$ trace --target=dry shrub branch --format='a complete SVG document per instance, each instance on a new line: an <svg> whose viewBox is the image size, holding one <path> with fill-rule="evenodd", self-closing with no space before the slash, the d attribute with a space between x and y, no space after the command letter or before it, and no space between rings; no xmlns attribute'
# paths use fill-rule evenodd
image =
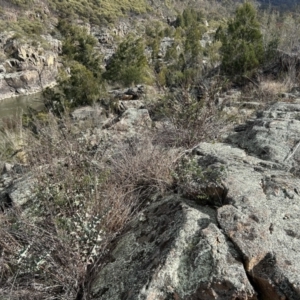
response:
<svg viewBox="0 0 300 300"><path fill-rule="evenodd" d="M89 266L106 251L107 244L120 232L124 226L151 198L156 193L163 194L172 186L172 173L176 152L164 150L153 144L150 137L141 141L129 141L116 144L108 150L107 142L98 137L96 146L89 141L88 129L81 125L76 125L68 116L61 119L49 115L41 120L33 119L24 133L26 137L26 161L31 167L31 175L36 181L32 188L32 195L23 208L11 207L1 219L0 246L1 250L0 277L1 293L12 299L57 299L76 299L78 293L84 290Z"/></svg>
<svg viewBox="0 0 300 300"><path fill-rule="evenodd" d="M217 94L222 88L222 83L218 82L214 82L209 87L203 86L196 86L194 91L184 91L184 90L167 95L151 109L154 116L155 114L160 121L156 129L156 133L155 142L166 147L178 147L191 148L193 147L202 141L213 141L219 139L221 134L226 128L227 124L226 120L218 109L214 102Z"/></svg>

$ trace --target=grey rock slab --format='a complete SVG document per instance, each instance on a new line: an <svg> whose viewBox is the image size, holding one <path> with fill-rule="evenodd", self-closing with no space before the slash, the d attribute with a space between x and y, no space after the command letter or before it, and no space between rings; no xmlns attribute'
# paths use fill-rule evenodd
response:
<svg viewBox="0 0 300 300"><path fill-rule="evenodd" d="M267 110L259 114L257 118L248 122L236 128L236 133L230 135L226 141L232 143L245 150L249 153L262 159L272 161L281 164L287 169L296 174L300 171L299 167L300 157L300 104L294 103L276 103Z"/></svg>
<svg viewBox="0 0 300 300"><path fill-rule="evenodd" d="M114 242L107 257L103 259L103 263L100 267L91 286L92 299L105 299L110 300L117 299L201 299L205 300L220 299L257 299L255 291L249 282L239 254L231 243L218 228L215 210L208 207L202 207L173 195L149 206L143 213L143 218L137 217L130 223L124 233Z"/></svg>
<svg viewBox="0 0 300 300"><path fill-rule="evenodd" d="M112 126L112 129L120 131L140 131L151 126L152 122L147 109L128 108L123 114L119 122L118 122Z"/></svg>
<svg viewBox="0 0 300 300"><path fill-rule="evenodd" d="M29 173L22 176L15 178L9 176L5 174L1 176L1 181L4 182L4 185L0 192L0 206L5 207L13 206L20 207L25 205L28 201L34 197L34 188L37 179L34 178L32 174Z"/></svg>
<svg viewBox="0 0 300 300"><path fill-rule="evenodd" d="M75 109L71 114L72 118L76 120L81 120L92 119L103 119L104 117L103 115L104 111L101 107L97 106L94 107L90 106L86 106Z"/></svg>
<svg viewBox="0 0 300 300"><path fill-rule="evenodd" d="M261 299L300 299L300 235L298 231L300 224L300 195L299 191L300 179L287 172L275 163L262 160L247 154L245 151L226 144L218 143L214 144L202 143L189 154L189 158L196 160L200 168L212 168L217 167L226 171L220 172L220 179L223 188L227 193L217 209L217 218L220 227L242 255L245 268L260 292ZM203 184L199 184L199 195L203 190ZM194 183L194 189L198 186Z"/></svg>
<svg viewBox="0 0 300 300"><path fill-rule="evenodd" d="M33 189L36 182L35 178L29 174L27 174L20 178L15 181L14 182L12 186L11 191L9 191L9 196L12 201L13 204L19 206L25 205L28 201L34 197L34 193Z"/></svg>
<svg viewBox="0 0 300 300"><path fill-rule="evenodd" d="M143 101L139 100L129 100L125 102L119 101L122 102L122 106L123 104L126 109L132 108L135 109L144 109L145 107L145 105Z"/></svg>
<svg viewBox="0 0 300 300"><path fill-rule="evenodd" d="M263 103L259 102L250 101L248 102L235 102L231 105L236 106L242 108L253 109L257 109L263 107Z"/></svg>

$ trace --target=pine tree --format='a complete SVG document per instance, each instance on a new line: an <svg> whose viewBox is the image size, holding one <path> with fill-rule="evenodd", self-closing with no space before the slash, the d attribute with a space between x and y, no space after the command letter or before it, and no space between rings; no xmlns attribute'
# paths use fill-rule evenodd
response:
<svg viewBox="0 0 300 300"><path fill-rule="evenodd" d="M260 25L257 19L256 10L250 2L247 2L237 8L234 20L228 21L228 25L227 29L219 28L215 36L222 42L221 50L222 58L222 70L227 74L232 76L239 75L251 75L251 72L257 68L263 61L264 55L263 38L260 29Z"/></svg>
<svg viewBox="0 0 300 300"><path fill-rule="evenodd" d="M89 35L86 29L70 24L66 21L59 21L58 28L64 37L62 50L64 57L64 64L69 67L71 73L67 74L65 71L60 72L57 81L58 84L54 90L46 90L43 95L46 106L47 107L52 109L54 113L60 114L66 107L70 108L82 105L91 105L98 99L103 91L103 83L100 65L101 59L95 50L96 40L93 36Z"/></svg>
<svg viewBox="0 0 300 300"><path fill-rule="evenodd" d="M91 105L98 99L101 92L102 87L98 79L94 75L92 71L87 68L82 64L77 62L73 62L70 68L70 76L63 79L62 77L59 82L60 86L66 97L69 101L70 107L75 107L83 105Z"/></svg>
<svg viewBox="0 0 300 300"><path fill-rule="evenodd" d="M120 44L117 50L106 68L107 69L103 76L107 80L121 83L126 86L133 84L148 82L150 79L149 75L150 71L148 64L147 59L144 53L145 46L141 39L136 40L130 37L124 41Z"/></svg>
<svg viewBox="0 0 300 300"><path fill-rule="evenodd" d="M65 37L63 41L62 47L62 51L64 56L67 61L76 61L80 63L93 72L94 76L99 78L101 61L99 54L95 51L95 47L97 43L97 39L88 33L86 28L73 25L69 24L66 20L61 20L58 24L58 28L63 36Z"/></svg>

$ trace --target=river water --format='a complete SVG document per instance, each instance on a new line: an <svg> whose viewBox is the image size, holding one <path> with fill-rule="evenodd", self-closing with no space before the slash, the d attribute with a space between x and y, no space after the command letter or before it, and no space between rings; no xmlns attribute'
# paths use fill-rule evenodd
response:
<svg viewBox="0 0 300 300"><path fill-rule="evenodd" d="M0 119L7 118L13 118L13 117L21 114L27 111L28 107L30 107L37 110L41 110L43 108L43 104L41 98L41 93L35 93L37 94L19 96L2 100L0 100Z"/></svg>

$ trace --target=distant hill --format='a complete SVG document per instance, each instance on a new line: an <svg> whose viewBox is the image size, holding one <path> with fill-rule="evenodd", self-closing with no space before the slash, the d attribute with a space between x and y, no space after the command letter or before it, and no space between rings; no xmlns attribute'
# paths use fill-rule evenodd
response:
<svg viewBox="0 0 300 300"><path fill-rule="evenodd" d="M279 8L287 10L291 9L300 4L300 0L259 0L260 4L261 2L263 6L268 6L270 5L275 6Z"/></svg>

